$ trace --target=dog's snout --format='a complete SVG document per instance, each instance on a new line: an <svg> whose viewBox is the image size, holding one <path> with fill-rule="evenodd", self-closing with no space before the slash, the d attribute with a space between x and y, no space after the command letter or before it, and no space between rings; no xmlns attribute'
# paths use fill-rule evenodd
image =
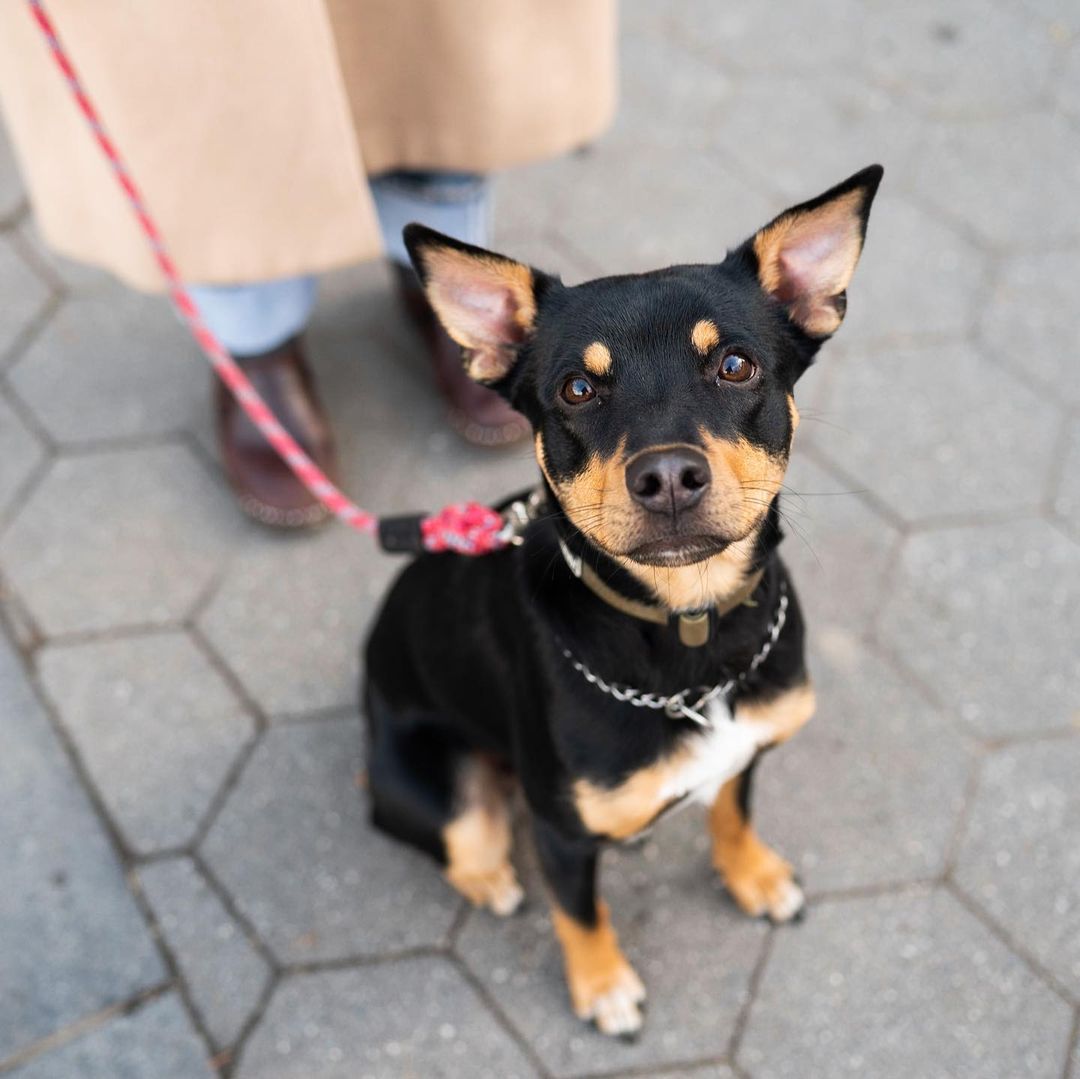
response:
<svg viewBox="0 0 1080 1079"><path fill-rule="evenodd" d="M632 498L647 510L655 513L674 514L691 508L701 500L711 481L711 470L705 454L690 446L645 451L634 457L626 467L626 483Z"/></svg>

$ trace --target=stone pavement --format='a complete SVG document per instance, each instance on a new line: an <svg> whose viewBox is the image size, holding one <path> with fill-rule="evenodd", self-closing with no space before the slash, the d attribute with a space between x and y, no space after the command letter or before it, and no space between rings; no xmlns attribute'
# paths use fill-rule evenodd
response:
<svg viewBox="0 0 1080 1079"><path fill-rule="evenodd" d="M340 527L302 538L268 535L237 517L213 461L206 371L161 300L128 294L97 273L53 259L39 244L8 152L0 147L0 882L0 1072L24 1079L293 1079L336 1076L677 1076L1080 1077L1080 345L1076 293L1080 270L1080 10L1074 0L771 3L637 0L624 6L625 99L616 130L586 153L513 173L501 183L500 246L572 279L682 260L712 260L775 212L880 159L888 169L845 324L800 392L804 422L785 500L788 556L809 610L821 712L804 734L762 766L760 827L799 867L812 903L805 924L777 929L739 917L708 869L702 822L689 812L666 822L646 844L607 856L603 883L627 951L652 990L646 1032L634 1045L607 1041L570 1017L541 890L526 842L517 851L530 905L507 923L466 910L429 863L373 834L364 821L357 643L396 563ZM383 268L372 264L327 279L310 344L343 446L347 490L383 512L496 496L529 482L535 471L526 449L500 456L464 448L446 431L418 343L398 321Z"/></svg>

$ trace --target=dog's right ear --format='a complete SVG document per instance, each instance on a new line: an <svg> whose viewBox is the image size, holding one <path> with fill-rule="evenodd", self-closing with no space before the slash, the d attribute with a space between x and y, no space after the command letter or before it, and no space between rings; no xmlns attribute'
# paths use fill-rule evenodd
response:
<svg viewBox="0 0 1080 1079"><path fill-rule="evenodd" d="M466 373L473 379L487 383L499 381L511 371L520 348L533 333L537 311L537 274L528 266L462 242L413 222L404 228L404 241L434 311L450 337L463 348Z"/></svg>

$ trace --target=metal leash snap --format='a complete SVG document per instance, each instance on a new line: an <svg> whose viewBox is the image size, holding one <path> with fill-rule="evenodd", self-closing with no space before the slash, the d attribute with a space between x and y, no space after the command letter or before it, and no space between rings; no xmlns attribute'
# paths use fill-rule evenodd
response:
<svg viewBox="0 0 1080 1079"><path fill-rule="evenodd" d="M513 501L503 514L504 522L503 528L497 533L497 539L507 545L518 546L524 543L524 534L529 524L535 520L543 503L543 492L539 488L532 490L526 499Z"/></svg>

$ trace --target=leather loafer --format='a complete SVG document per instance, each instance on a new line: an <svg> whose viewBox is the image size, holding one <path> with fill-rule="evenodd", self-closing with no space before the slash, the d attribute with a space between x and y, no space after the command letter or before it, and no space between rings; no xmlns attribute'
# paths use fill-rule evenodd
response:
<svg viewBox="0 0 1080 1079"><path fill-rule="evenodd" d="M324 521L330 514L302 484L248 418L224 384L215 379L215 405L219 445L224 470L242 511L265 525L288 529L308 527ZM262 354L235 358L276 418L331 480L337 484L337 463L332 433L326 416L316 396L313 377L302 352L299 338L293 338L278 348Z"/></svg>
<svg viewBox="0 0 1080 1079"><path fill-rule="evenodd" d="M432 361L437 386L448 404L448 418L451 425L465 440L477 445L499 447L516 443L529 434L530 428L527 420L494 391L470 379L464 370L460 346L453 341L440 324L414 272L395 262L394 267L400 300L409 318L423 338Z"/></svg>

